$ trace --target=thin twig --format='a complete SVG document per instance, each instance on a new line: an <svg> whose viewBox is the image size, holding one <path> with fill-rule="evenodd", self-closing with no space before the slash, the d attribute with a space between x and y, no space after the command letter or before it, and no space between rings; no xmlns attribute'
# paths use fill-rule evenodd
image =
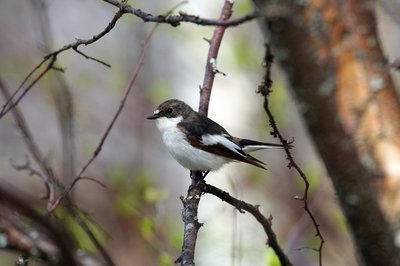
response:
<svg viewBox="0 0 400 266"><path fill-rule="evenodd" d="M114 115L110 123L102 137L98 145L89 161L85 164L77 176L80 177L85 171L92 162L96 159L102 148L104 143L108 136L116 121L124 107L127 99L131 91L143 64L145 56L150 44L150 41L158 25L157 23L151 31L144 41L140 55L137 63L133 72L130 80L125 90L125 92L117 111ZM65 191L68 193L70 190Z"/></svg>
<svg viewBox="0 0 400 266"><path fill-rule="evenodd" d="M87 59L91 59L104 65L108 66L110 65L102 61L86 55L77 49L79 46L92 44L104 36L113 29L117 21L121 18L123 14L128 12L125 9L121 8L114 16L105 29L98 34L89 39L79 39L74 42L64 46L61 48L46 55L42 61L30 72L19 87L6 101L0 112L0 119L20 102L20 101L26 94L50 69L54 68L54 64L56 60L58 55L63 52L71 49L75 50L77 53L83 56ZM14 100L18 92L22 89L24 85L31 76L48 60L50 61L44 70L27 86L23 92L18 98Z"/></svg>
<svg viewBox="0 0 400 266"><path fill-rule="evenodd" d="M278 129L277 124L273 115L269 107L269 96L271 92L272 83L271 74L271 69L274 57L273 56L269 45L266 45L266 52L264 61L266 72L263 80L261 85L259 86L258 91L264 98L264 108L268 117L270 126L273 128L271 133L273 136L278 138L283 145L289 162L288 167L296 170L302 179L305 185L304 192L302 197L296 197L297 200L301 200L304 204L304 208L306 212L310 218L314 226L316 233L315 237L319 237L320 243L318 248L311 248L318 252L319 260L319 265L322 265L322 251L324 243L324 239L319 227L320 226L311 210L310 211L308 200L309 187L310 185L307 177L295 161L290 151L289 147L288 142L283 136Z"/></svg>
<svg viewBox="0 0 400 266"><path fill-rule="evenodd" d="M111 68L111 65L103 61L93 57L89 56L82 52L76 47L72 49L74 50L74 51L83 56L87 59L89 59L104 65L110 68Z"/></svg>
<svg viewBox="0 0 400 266"><path fill-rule="evenodd" d="M32 156L34 160L39 166L42 172L43 173L38 174L43 180L47 191L45 196L50 201L55 198L55 194L54 179L53 173L50 168L47 164L42 153L34 140L32 135L22 113L16 105L12 110L12 114L18 128L31 156ZM0 78L0 90L2 94L4 99L9 99L10 95L9 91L6 86L1 77ZM30 167L29 159L27 156L26 166ZM11 100L10 105L15 105ZM32 174L33 169L30 169Z"/></svg>
<svg viewBox="0 0 400 266"><path fill-rule="evenodd" d="M38 76L30 83L16 100L12 100L21 89L22 89L23 85L20 85L18 89L12 94L12 96L6 99L6 103L4 104L2 109L0 112L0 119L18 104L21 100L34 85L50 70L52 69L56 60L57 56L55 55L50 58L43 60L34 70L30 72L27 78L25 78L22 84L24 84L27 80L29 76L32 76L35 70L39 69L41 65L49 59L50 59L50 61L44 70L38 74Z"/></svg>
<svg viewBox="0 0 400 266"><path fill-rule="evenodd" d="M261 15L257 12L250 13L241 17L229 20L222 19L220 18L216 20L212 19L201 18L201 17L194 15L187 14L183 12L179 12L179 15L154 15L143 11L139 9L134 8L123 1L109 0L102 0L114 6L124 10L128 13L130 13L140 18L145 22L152 22L168 24L175 27L180 25L180 23L185 22L192 23L197 25L208 26L221 26L228 27L237 26L244 23L253 20Z"/></svg>

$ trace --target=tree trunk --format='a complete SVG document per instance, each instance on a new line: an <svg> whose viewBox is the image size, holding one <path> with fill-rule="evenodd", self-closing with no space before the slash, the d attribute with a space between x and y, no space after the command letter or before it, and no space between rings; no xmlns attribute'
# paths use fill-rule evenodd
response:
<svg viewBox="0 0 400 266"><path fill-rule="evenodd" d="M400 265L400 253L394 242L394 228L399 224L400 210L400 140L398 134L400 130L400 103L395 91L379 42L372 2L352 0L340 1L335 0L307 1L279 1L255 0L256 6L261 7L266 17L263 23L270 35L270 41L274 48L274 54L284 69L303 114L308 129L325 164L338 196L342 208L352 231L355 243L358 249L361 263L368 265Z"/></svg>

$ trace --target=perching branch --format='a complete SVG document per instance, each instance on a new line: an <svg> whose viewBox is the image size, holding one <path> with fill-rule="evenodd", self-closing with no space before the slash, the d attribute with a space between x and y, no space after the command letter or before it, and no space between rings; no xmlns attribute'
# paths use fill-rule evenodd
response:
<svg viewBox="0 0 400 266"><path fill-rule="evenodd" d="M193 226L199 224L197 220L197 215L198 207L201 197L202 191L199 185L197 187L198 181L202 179L202 171L191 171L192 184L185 199L183 200L184 206L183 216L184 228L184 237L182 247L182 253L180 257L177 261L181 261L181 265L194 265L194 260L195 248L199 226ZM222 39L226 26L220 25L215 28L213 36L210 41L210 45L207 57L205 74L202 89L201 87L200 94L199 113L207 116L211 91L215 75L217 72L216 61ZM220 21L226 21L231 17L233 4L231 1L225 1L219 18ZM192 230L186 230L189 226Z"/></svg>
<svg viewBox="0 0 400 266"><path fill-rule="evenodd" d="M214 195L224 201L237 208L239 212L243 213L243 209L253 215L256 220L261 224L268 238L267 243L274 251L279 259L282 266L289 265L293 265L288 258L279 245L275 234L272 229L272 215L270 218L266 218L259 210L258 206L255 206L243 201L237 199L231 196L226 192L218 188L208 184L204 184L203 192L208 193Z"/></svg>

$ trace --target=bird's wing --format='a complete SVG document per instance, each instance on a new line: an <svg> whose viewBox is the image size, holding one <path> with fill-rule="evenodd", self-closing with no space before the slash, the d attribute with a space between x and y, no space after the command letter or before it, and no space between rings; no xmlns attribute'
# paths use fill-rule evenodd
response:
<svg viewBox="0 0 400 266"><path fill-rule="evenodd" d="M207 152L211 153L228 158L234 160L248 163L265 169L266 168L262 166L264 163L253 157L245 153L239 145L235 142L233 137L222 127L210 119L206 123L210 124L211 122L211 127L204 128L205 123L185 122L180 122L178 125L185 134L189 143L195 147ZM205 132L209 132L209 134L202 134Z"/></svg>

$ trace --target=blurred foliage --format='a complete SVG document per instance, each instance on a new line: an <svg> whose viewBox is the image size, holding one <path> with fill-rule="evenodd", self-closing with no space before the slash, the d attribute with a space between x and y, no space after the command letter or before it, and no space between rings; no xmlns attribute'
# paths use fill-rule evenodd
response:
<svg viewBox="0 0 400 266"><path fill-rule="evenodd" d="M261 65L262 51L254 48L254 42L249 41L249 37L247 33L244 32L238 36L235 36L235 42L232 43L232 47L234 56L228 58L234 60L231 65L231 67L236 68L237 71L242 71L246 69L259 69Z"/></svg>
<svg viewBox="0 0 400 266"><path fill-rule="evenodd" d="M270 266L279 266L281 265L279 259L271 248L269 248L264 252L265 264L263 265Z"/></svg>
<svg viewBox="0 0 400 266"><path fill-rule="evenodd" d="M160 265L173 265L173 259L169 256L167 251L179 251L182 239L181 233L179 228L175 228L168 223L168 217L163 217L157 210L158 204L166 200L168 193L163 189L159 189L154 185L153 176L150 171L141 171L133 176L131 176L126 168L118 166L114 166L109 169L108 176L112 189L116 191L114 198L115 209L120 216L128 218L130 222L133 231L139 230L140 236L147 244L158 252L160 252L159 257L159 261Z"/></svg>
<svg viewBox="0 0 400 266"><path fill-rule="evenodd" d="M159 254L159 265L162 266L170 266L175 265L174 260L175 262L175 259L171 257L168 253L164 252L161 252L160 256Z"/></svg>
<svg viewBox="0 0 400 266"><path fill-rule="evenodd" d="M235 14L239 15L240 14L245 14L249 13L253 11L253 7L252 6L251 1L239 1L235 2L234 10Z"/></svg>
<svg viewBox="0 0 400 266"><path fill-rule="evenodd" d="M115 196L115 203L117 211L124 216L136 215L141 213L141 211L147 212L149 205L165 200L167 196L167 192L163 189L159 189L154 185L153 176L148 170L144 170L138 173L133 177L130 176L128 170L123 167L114 166L109 168L108 179L113 189L118 192Z"/></svg>
<svg viewBox="0 0 400 266"><path fill-rule="evenodd" d="M70 237L71 237L75 240L77 245L80 249L95 253L98 252L90 239L82 228L78 223L76 218L70 216L68 212L62 207L58 207L55 211L55 216L59 218L59 221ZM103 244L104 244L107 238L107 234L96 222L92 220L89 214L83 213L80 209L76 208L75 209L79 216L79 219L85 222L98 241Z"/></svg>
<svg viewBox="0 0 400 266"><path fill-rule="evenodd" d="M321 178L321 171L317 164L315 162L308 160L300 166L303 171L307 177L308 180L310 184L309 189L309 193L313 194L319 187L320 186ZM299 177L294 179L294 182L299 192L303 192L304 190L304 184L305 186L303 179Z"/></svg>
<svg viewBox="0 0 400 266"><path fill-rule="evenodd" d="M0 254L1 255L0 258L0 266L7 266L14 265L12 264L16 261L14 260L19 256L11 255L9 256L4 254Z"/></svg>
<svg viewBox="0 0 400 266"><path fill-rule="evenodd" d="M292 118L289 114L288 108L281 108L284 106L289 106L288 92L285 87L283 78L279 77L274 77L273 82L272 91L269 103L270 105L270 109L274 117L278 127L278 129L287 128ZM266 119L264 115L263 119Z"/></svg>
<svg viewBox="0 0 400 266"><path fill-rule="evenodd" d="M162 102L166 99L172 98L171 97L171 92L173 91L171 83L170 82L172 81L165 79L161 79L161 78L153 81L148 88L147 91L149 97L153 102L158 103Z"/></svg>

